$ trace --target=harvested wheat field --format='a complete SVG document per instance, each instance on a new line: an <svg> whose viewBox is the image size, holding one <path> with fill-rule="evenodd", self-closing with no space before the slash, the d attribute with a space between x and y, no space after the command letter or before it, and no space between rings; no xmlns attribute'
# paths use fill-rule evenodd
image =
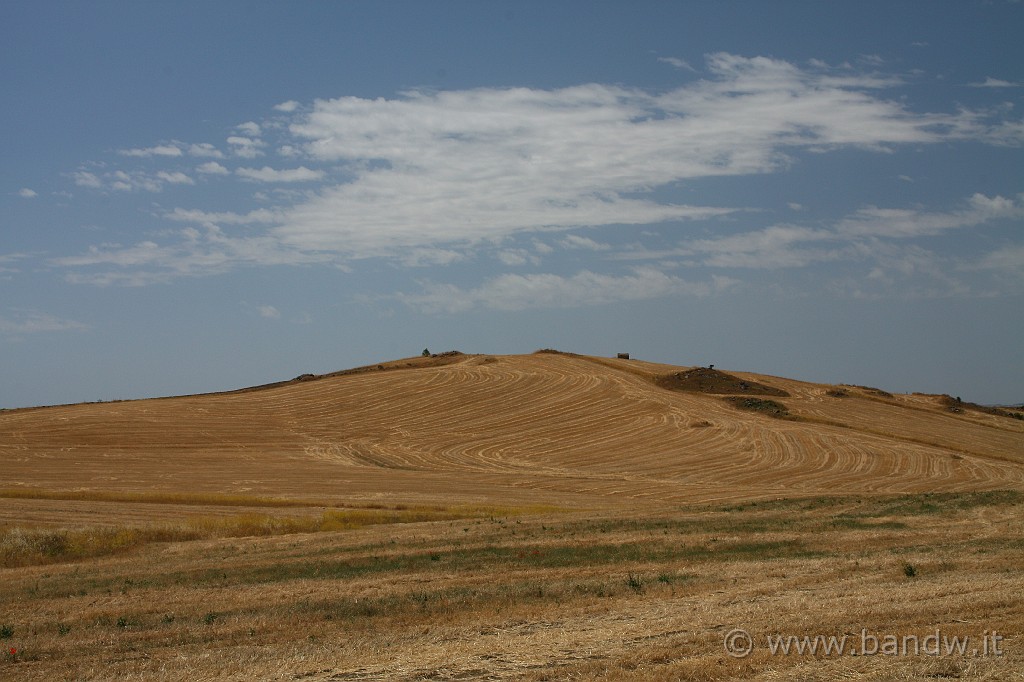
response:
<svg viewBox="0 0 1024 682"><path fill-rule="evenodd" d="M0 646L1 679L322 680L528 679L685 680L782 679L1023 679L1024 423L1018 413L965 404L942 395L893 395L869 387L822 385L748 373L544 352L523 356L464 355L453 351L220 394L0 411Z"/></svg>

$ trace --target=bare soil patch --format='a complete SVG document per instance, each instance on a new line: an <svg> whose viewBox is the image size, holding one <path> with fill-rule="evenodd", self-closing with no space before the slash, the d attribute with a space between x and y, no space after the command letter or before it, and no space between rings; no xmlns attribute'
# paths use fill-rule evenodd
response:
<svg viewBox="0 0 1024 682"><path fill-rule="evenodd" d="M762 413L777 418L790 418L790 414L786 406L774 400L749 397L731 396L723 399L728 403L739 409Z"/></svg>

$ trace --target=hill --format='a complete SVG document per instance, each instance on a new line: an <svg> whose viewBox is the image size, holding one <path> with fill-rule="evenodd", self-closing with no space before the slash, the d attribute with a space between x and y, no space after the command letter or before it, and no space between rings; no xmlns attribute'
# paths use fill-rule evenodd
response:
<svg viewBox="0 0 1024 682"><path fill-rule="evenodd" d="M453 352L431 357L417 357L226 393L6 411L0 414L0 451L7 487L106 492L129 491L212 493L397 503L538 501L574 506L751 499L810 494L986 490L1024 487L1024 422L1005 415L950 406L948 396L894 395L866 387L822 385L763 375L547 352L518 356L465 355ZM5 515L32 515L31 505L10 502Z"/></svg>
<svg viewBox="0 0 1024 682"><path fill-rule="evenodd" d="M721 369L673 366L548 351L522 356L444 354L400 360L225 393L0 411L0 571L0 679L292 680L647 680L1017 679L1024 666L1024 607L1020 552L1024 538L1024 424L1012 410L983 408L940 395L893 395L870 387L825 385ZM770 648L783 636L844 642L839 654L780 653ZM939 633L970 644L967 653L932 655ZM871 642L912 642L913 650L870 655Z"/></svg>

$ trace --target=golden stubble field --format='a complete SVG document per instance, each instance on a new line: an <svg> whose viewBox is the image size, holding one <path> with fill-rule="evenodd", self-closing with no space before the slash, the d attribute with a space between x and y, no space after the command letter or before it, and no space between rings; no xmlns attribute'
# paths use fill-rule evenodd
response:
<svg viewBox="0 0 1024 682"><path fill-rule="evenodd" d="M766 376L539 352L528 356L447 355L403 360L232 393L0 412L0 679L326 680L517 679L800 679L1021 679L1024 666L1024 421L932 395L892 395L866 387L819 385ZM843 651L779 651L776 636L823 637ZM725 650L746 640L753 651Z"/></svg>

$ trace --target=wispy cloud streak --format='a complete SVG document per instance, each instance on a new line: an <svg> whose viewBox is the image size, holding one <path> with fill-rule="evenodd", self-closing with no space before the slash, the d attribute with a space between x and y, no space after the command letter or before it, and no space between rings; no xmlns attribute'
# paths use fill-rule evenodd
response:
<svg viewBox="0 0 1024 682"><path fill-rule="evenodd" d="M172 183L180 193L188 182L304 183L300 192L276 190L270 207L212 211L185 206L163 213L172 222L187 222L213 236L201 239L179 229L177 242L164 236L129 247L95 247L81 257L56 259L55 264L76 268L154 268L150 275L156 280L271 262L337 262L378 256L414 266L410 253L465 254L521 236L607 226L707 220L745 210L745 206L708 206L669 202L653 190L701 178L782 172L798 161L800 151L824 153L848 147L885 152L901 145L924 145L966 140L1003 145L1024 144L1024 125L1007 111L920 112L883 94L901 85L900 78L813 63L806 67L777 59L716 53L707 58L706 77L662 93L595 83L554 90L516 88L405 92L391 99L342 98L317 100L307 107L291 101L279 104L269 122L248 121L235 127L223 153L211 145L165 144L124 153L174 163L171 151L238 161L277 153L289 168L210 162L188 171L167 167L162 173L82 168L73 175L78 187L110 192L139 190L158 191ZM864 211L842 229L869 232L878 220L899 224L901 216ZM115 272L74 274L77 281L114 282L121 276ZM558 242L565 248L595 248L578 237ZM506 249L504 262L528 260ZM244 224L247 235L230 234ZM779 231L768 239L789 238ZM446 255L441 263L461 260Z"/></svg>

